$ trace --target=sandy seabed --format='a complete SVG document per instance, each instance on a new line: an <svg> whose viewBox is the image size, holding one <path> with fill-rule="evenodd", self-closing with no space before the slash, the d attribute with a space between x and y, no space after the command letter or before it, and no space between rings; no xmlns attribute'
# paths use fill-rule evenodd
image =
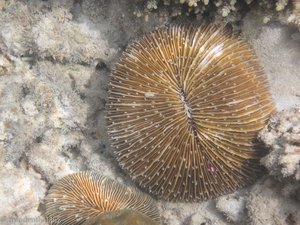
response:
<svg viewBox="0 0 300 225"><path fill-rule="evenodd" d="M93 170L125 184L135 185L120 169L111 152L105 125L105 105L110 71L129 42L145 33L170 22L151 14L147 21L134 15L134 4L130 4L126 1L101 1L93 0L71 1L0 1L0 29L0 200L0 224L49 224L41 215L44 209L43 200L50 185L67 174L84 170ZM253 224L257 225L290 224L300 224L300 203L281 195L281 184L271 176L265 176L255 184L247 188L211 201L199 203L170 203L163 201L157 201L163 223L175 225L210 224ZM299 31L293 28L275 23L264 25L256 21L259 15L250 11L241 21L241 36L251 44L261 61L269 81L271 91L278 111L290 109L300 104L300 38Z"/></svg>

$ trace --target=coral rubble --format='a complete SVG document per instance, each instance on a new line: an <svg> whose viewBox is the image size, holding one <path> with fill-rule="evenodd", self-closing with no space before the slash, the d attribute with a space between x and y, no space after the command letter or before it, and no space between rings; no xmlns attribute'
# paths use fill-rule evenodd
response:
<svg viewBox="0 0 300 225"><path fill-rule="evenodd" d="M216 200L216 208L226 216L227 220L236 224L240 224L244 222L245 222L246 214L246 197L244 196L239 196L236 194L231 194L223 196L222 196L217 199Z"/></svg>
<svg viewBox="0 0 300 225"><path fill-rule="evenodd" d="M259 136L262 141L270 148L270 152L268 155L261 159L262 164L268 169L270 174L279 178L286 178L290 177L297 181L300 181L300 107L291 110L278 113L276 116L272 117L267 126L260 132Z"/></svg>
<svg viewBox="0 0 300 225"><path fill-rule="evenodd" d="M300 29L300 4L299 0L265 0L261 1L253 0L245 0L241 1L233 0L227 0L223 1L219 0L145 0L137 2L137 8L134 12L134 14L140 17L144 14L146 15L154 13L158 10L158 14L163 18L180 16L185 15L189 16L194 14L199 19L208 15L216 21L231 22L235 23L241 20L245 11L253 10L260 11L261 16L260 18L262 23L267 23L271 21L279 21L284 24L288 24L298 26Z"/></svg>
<svg viewBox="0 0 300 225"><path fill-rule="evenodd" d="M268 169L269 173L282 183L280 190L282 196L296 200L300 202L300 108L297 107L290 110L280 112L273 117L271 119L266 127L260 132L259 137L269 149L269 153L261 159L261 163Z"/></svg>

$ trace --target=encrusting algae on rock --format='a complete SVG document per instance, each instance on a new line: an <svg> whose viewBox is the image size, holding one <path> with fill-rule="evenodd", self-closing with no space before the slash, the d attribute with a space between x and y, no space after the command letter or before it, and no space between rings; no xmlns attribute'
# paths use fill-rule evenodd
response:
<svg viewBox="0 0 300 225"><path fill-rule="evenodd" d="M275 110L272 98L269 92L263 70L255 54L248 44L228 30L221 26L205 24L201 25L174 25L154 31L133 42L122 55L111 76L107 107L108 131L115 154L122 168L143 188L147 189L150 193L167 200L192 201L201 201L216 197L223 194L229 193L254 181L261 173L261 166L259 162L262 152L256 150L255 140L259 130L265 126L266 121Z"/></svg>
<svg viewBox="0 0 300 225"><path fill-rule="evenodd" d="M69 175L63 178L53 185L45 199L46 211L45 215L48 221L53 225L79 225L103 213L116 211L126 209L132 210L142 214L154 222L160 223L159 213L154 201L149 196L134 188L122 185L115 181L100 175L94 172L81 172ZM132 213L129 216L134 214L136 219L140 217L136 214ZM139 219L143 220L144 216Z"/></svg>

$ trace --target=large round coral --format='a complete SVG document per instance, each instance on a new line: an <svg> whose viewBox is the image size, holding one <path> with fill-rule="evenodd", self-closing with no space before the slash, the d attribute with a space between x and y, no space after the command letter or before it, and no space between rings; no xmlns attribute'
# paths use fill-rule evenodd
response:
<svg viewBox="0 0 300 225"><path fill-rule="evenodd" d="M46 206L46 218L51 224L60 225L79 225L92 218L96 217L102 213L115 211L125 209L130 209L141 213L159 223L159 214L155 204L151 197L134 188L122 185L115 181L100 175L94 172L80 172L64 177L52 186L45 200Z"/></svg>
<svg viewBox="0 0 300 225"><path fill-rule="evenodd" d="M205 24L201 25L176 25L156 30L131 43L112 72L107 107L108 129L112 144L121 167L125 169L130 176L151 193L168 200L193 201L204 200L233 191L250 183L260 174L261 168L259 164L261 152L256 150L254 141L258 132L264 125L269 116L274 110L273 102L267 86L262 67L254 53L247 43L222 26Z"/></svg>

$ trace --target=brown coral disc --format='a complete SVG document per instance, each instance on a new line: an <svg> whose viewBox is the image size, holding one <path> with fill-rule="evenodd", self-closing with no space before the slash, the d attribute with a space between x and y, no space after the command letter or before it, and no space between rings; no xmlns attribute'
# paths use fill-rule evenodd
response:
<svg viewBox="0 0 300 225"><path fill-rule="evenodd" d="M124 210L119 210L111 212L103 213L86 221L83 225L160 225L149 218L149 217L136 211L135 211L128 209L122 209Z"/></svg>
<svg viewBox="0 0 300 225"><path fill-rule="evenodd" d="M134 188L122 185L115 181L93 172L81 172L69 175L63 178L53 185L45 199L46 209L46 218L51 224L68 225L78 225L82 224L90 218L96 217L101 213L114 211L124 209L131 209L141 213L158 222L160 221L157 207L151 197Z"/></svg>
<svg viewBox="0 0 300 225"><path fill-rule="evenodd" d="M112 145L121 166L135 180L144 188L148 189L150 193L168 200L193 201L205 200L233 191L254 181L260 172L259 160L261 153L255 150L253 141L269 116L274 110L274 105L268 89L262 68L258 60L250 46L231 32L223 27L215 25L204 24L199 26L193 25L172 26L156 30L129 45L116 66L111 76L107 108L108 127Z"/></svg>

